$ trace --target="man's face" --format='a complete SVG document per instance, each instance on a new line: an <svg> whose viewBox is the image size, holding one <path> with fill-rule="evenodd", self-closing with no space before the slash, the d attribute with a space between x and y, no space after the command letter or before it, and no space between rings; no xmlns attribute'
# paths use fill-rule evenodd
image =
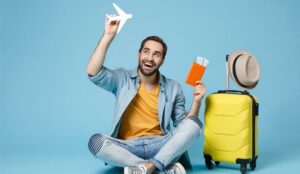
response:
<svg viewBox="0 0 300 174"><path fill-rule="evenodd" d="M144 45L144 46L139 54L139 65L138 67L141 73L146 76L150 76L156 73L159 69L159 68L163 63L163 57L162 51L163 53L163 47L161 43L152 40L148 40Z"/></svg>

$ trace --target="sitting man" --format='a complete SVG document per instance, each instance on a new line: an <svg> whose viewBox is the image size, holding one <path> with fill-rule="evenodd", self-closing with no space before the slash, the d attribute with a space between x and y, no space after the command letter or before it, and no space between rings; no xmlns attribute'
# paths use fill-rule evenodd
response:
<svg viewBox="0 0 300 174"><path fill-rule="evenodd" d="M167 78L159 72L159 68L164 62L167 51L167 46L162 39L156 36L151 36L144 39L141 44L138 54L138 67L131 70L120 69L112 70L103 65L106 55L107 49L115 36L119 25L119 21L108 22L106 19L105 30L102 37L94 51L89 61L87 68L87 72L91 81L100 87L114 94L116 101L112 130L110 136L100 134L96 134L91 137L88 145L92 154L106 163L115 166L124 167L124 174L147 174L160 172L165 173L184 174L186 169L191 167L190 161L187 152L188 147L194 140L200 136L202 128L202 124L198 118L201 101L206 91L202 82L198 81L193 93L194 97L190 111L186 113L185 106L185 98L179 83ZM173 123L174 128L171 132L171 119Z"/></svg>

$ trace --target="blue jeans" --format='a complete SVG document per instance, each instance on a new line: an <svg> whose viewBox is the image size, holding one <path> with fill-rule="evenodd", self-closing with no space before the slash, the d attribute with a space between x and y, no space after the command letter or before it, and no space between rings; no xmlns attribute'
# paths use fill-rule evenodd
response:
<svg viewBox="0 0 300 174"><path fill-rule="evenodd" d="M121 167L132 166L136 165L150 162L154 164L159 170L163 170L166 166L177 161L181 155L183 153L187 150L190 144L199 137L202 131L202 125L200 121L197 117L192 116L185 119L171 132L163 136L148 136L135 138L127 140L123 140L114 138L113 137L96 134L92 136L89 142L89 147L91 151L95 157L100 159L106 163L115 166Z"/></svg>

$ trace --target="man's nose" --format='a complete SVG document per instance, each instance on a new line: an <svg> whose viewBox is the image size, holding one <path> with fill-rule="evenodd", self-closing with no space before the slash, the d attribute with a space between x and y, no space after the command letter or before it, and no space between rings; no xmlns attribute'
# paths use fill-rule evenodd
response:
<svg viewBox="0 0 300 174"><path fill-rule="evenodd" d="M151 57L151 60L154 60L154 55L149 56Z"/></svg>
<svg viewBox="0 0 300 174"><path fill-rule="evenodd" d="M151 55L147 56L147 60L149 61L153 61L154 59L154 55L153 54L149 54Z"/></svg>

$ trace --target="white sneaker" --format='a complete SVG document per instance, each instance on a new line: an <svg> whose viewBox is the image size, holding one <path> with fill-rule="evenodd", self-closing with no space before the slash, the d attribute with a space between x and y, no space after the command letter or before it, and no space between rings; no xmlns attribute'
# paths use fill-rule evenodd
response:
<svg viewBox="0 0 300 174"><path fill-rule="evenodd" d="M166 167L164 171L160 172L163 174L186 174L186 172L184 168L181 164L177 162L178 163L171 164Z"/></svg>
<svg viewBox="0 0 300 174"><path fill-rule="evenodd" d="M126 167L124 169L124 174L147 174L147 168L145 166L141 165L136 165L138 166L134 166Z"/></svg>

